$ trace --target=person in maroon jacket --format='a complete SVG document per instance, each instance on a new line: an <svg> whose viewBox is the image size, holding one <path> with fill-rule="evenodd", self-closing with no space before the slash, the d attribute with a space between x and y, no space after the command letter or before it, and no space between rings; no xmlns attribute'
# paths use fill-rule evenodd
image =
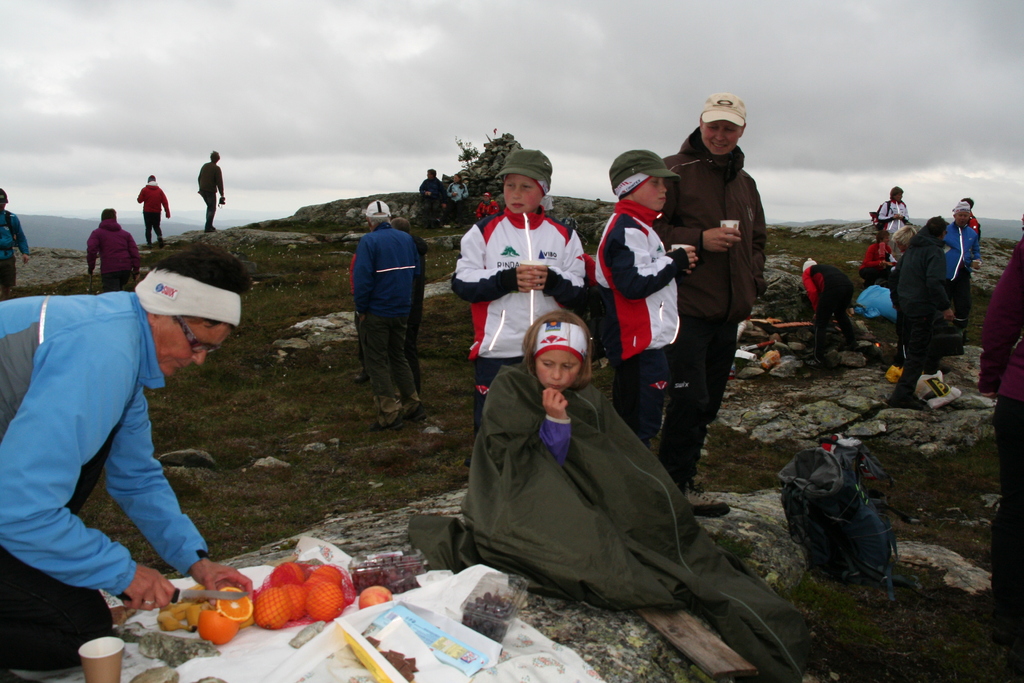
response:
<svg viewBox="0 0 1024 683"><path fill-rule="evenodd" d="M982 330L982 349L978 389L985 397L998 398L993 418L1000 465L1000 483L1002 498L992 526L992 587L994 603L993 638L997 643L1011 647L1008 657L1011 667L1019 674L1024 672L1024 345L1019 344L1024 318L1024 240L1017 245L992 295Z"/></svg>
<svg viewBox="0 0 1024 683"><path fill-rule="evenodd" d="M171 217L168 201L164 192L158 185L154 175L150 175L146 186L143 187L137 199L138 203L143 204L143 214L145 226L145 234L147 247L152 247L152 231L156 233L159 247L163 249L164 243L160 226L161 218L160 214L162 206L167 219Z"/></svg>
<svg viewBox="0 0 1024 683"><path fill-rule="evenodd" d="M107 208L101 214L101 222L88 238L87 251L88 273L92 276L97 256L100 258L103 293L122 291L130 279L137 279L140 267L140 256L134 238L117 223L115 209Z"/></svg>

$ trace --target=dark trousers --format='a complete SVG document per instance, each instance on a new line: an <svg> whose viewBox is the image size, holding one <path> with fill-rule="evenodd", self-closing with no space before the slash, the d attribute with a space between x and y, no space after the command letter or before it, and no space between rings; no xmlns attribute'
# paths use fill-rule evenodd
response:
<svg viewBox="0 0 1024 683"><path fill-rule="evenodd" d="M936 319L934 315L924 316L914 316L904 315L904 341L906 357L904 363L903 372L894 390L891 399L900 400L915 394L917 383L922 373L933 374L937 373L940 358L931 353L929 348Z"/></svg>
<svg viewBox="0 0 1024 683"><path fill-rule="evenodd" d="M129 282L131 270L124 270L105 273L101 273L101 278L102 290L104 293L109 292L114 292L123 291L125 285Z"/></svg>
<svg viewBox="0 0 1024 683"><path fill-rule="evenodd" d="M905 317L902 311L897 311L896 330L897 337L896 350L891 364L898 367L903 367L906 356L906 352L904 335L906 322Z"/></svg>
<svg viewBox="0 0 1024 683"><path fill-rule="evenodd" d="M161 216L160 212L144 212L143 213L145 228L145 236L148 247L152 245L152 234L154 231L159 242L162 242L161 220Z"/></svg>
<svg viewBox="0 0 1024 683"><path fill-rule="evenodd" d="M828 287L820 293L815 314L814 335L814 358L819 361L823 361L825 352L827 332L834 318L838 325L848 345L852 345L855 340L852 324L847 314L847 310L852 300L853 289L852 285L841 287Z"/></svg>
<svg viewBox="0 0 1024 683"><path fill-rule="evenodd" d="M523 356L508 358L487 358L479 357L474 360L475 389L474 394L474 433L478 432L481 422L483 409L487 392L490 386L500 369L506 365L517 365L523 361Z"/></svg>
<svg viewBox="0 0 1024 683"><path fill-rule="evenodd" d="M465 200L455 201L449 198L447 203L446 216L445 220L457 227L463 225L463 210L462 208L465 203Z"/></svg>
<svg viewBox="0 0 1024 683"><path fill-rule="evenodd" d="M441 223L440 219L442 210L441 201L432 199L421 198L422 217L426 228L431 229L440 227Z"/></svg>
<svg viewBox="0 0 1024 683"><path fill-rule="evenodd" d="M217 196L216 192L200 191L200 193L205 202L207 207L206 214L206 221L204 229L205 232L211 232L215 230L213 223L214 217L217 210Z"/></svg>
<svg viewBox="0 0 1024 683"><path fill-rule="evenodd" d="M997 403L993 419L1000 463L1000 483L1002 498L992 526L992 584L995 614L1017 619L1024 618L1024 403L1001 395Z"/></svg>
<svg viewBox="0 0 1024 683"><path fill-rule="evenodd" d="M406 414L413 412L419 407L419 399L405 354L406 317L382 317L367 313L360 326L360 332L366 371L369 376L377 410L377 422L382 426L390 425ZM396 401L396 388L400 399Z"/></svg>
<svg viewBox="0 0 1024 683"><path fill-rule="evenodd" d="M859 275L863 280L865 288L875 285L880 278L887 278L891 271L891 267L880 268L872 267L864 267L859 270Z"/></svg>
<svg viewBox="0 0 1024 683"><path fill-rule="evenodd" d="M972 303L971 298L971 275L966 269L962 269L954 280L946 280L945 285L946 291L951 301L955 314L954 325L961 330L967 328Z"/></svg>
<svg viewBox="0 0 1024 683"><path fill-rule="evenodd" d="M79 665L78 646L95 638L112 635L112 621L109 608L98 590L68 585L20 561L0 546L0 669L55 670ZM113 437L111 436L97 454L82 467L74 494L66 506L73 514L77 514L97 483L109 452Z"/></svg>
<svg viewBox="0 0 1024 683"><path fill-rule="evenodd" d="M418 394L421 390L421 378L420 365L418 357L418 333L420 326L420 322L418 318L415 322L411 316L407 321L404 349L404 353L408 365L412 374L415 388Z"/></svg>
<svg viewBox="0 0 1024 683"><path fill-rule="evenodd" d="M622 362L615 369L612 394L615 410L645 445L650 446L650 439L656 436L661 427L662 414L666 386L669 379L669 369L664 349L648 349Z"/></svg>
<svg viewBox="0 0 1024 683"><path fill-rule="evenodd" d="M719 410L735 355L737 323L714 322L680 315L680 330L676 341L666 348L671 377L667 392L668 399L658 458L680 488L685 489L694 478L708 426L715 418Z"/></svg>

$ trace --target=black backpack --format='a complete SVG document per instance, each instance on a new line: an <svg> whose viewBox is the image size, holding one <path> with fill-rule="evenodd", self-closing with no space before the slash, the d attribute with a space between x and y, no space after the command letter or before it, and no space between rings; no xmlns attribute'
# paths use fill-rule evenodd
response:
<svg viewBox="0 0 1024 683"><path fill-rule="evenodd" d="M862 486L861 479L892 480L878 461L859 440L827 436L817 448L800 451L778 474L783 485L782 501L791 537L808 550L811 564L843 582L880 587L886 590L891 600L895 599L894 586L917 587L917 581L892 573L898 554L895 536L888 518L882 513L887 508L883 496Z"/></svg>

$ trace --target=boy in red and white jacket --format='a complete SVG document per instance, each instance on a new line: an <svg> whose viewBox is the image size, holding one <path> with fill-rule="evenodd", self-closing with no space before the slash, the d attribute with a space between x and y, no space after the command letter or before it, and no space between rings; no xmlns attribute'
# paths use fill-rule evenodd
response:
<svg viewBox="0 0 1024 683"><path fill-rule="evenodd" d="M665 179L679 177L667 169L660 156L646 150L633 150L620 155L611 166L609 173L613 189L619 200L603 232L597 254L596 278L606 310L601 332L606 354L615 369L613 404L617 412L644 443L648 444L660 429L665 389L669 380L669 367L663 348L675 340L679 324L676 279L686 274L696 261L695 247L686 246L667 253L661 240L652 227L666 201Z"/></svg>
<svg viewBox="0 0 1024 683"><path fill-rule="evenodd" d="M452 281L452 291L471 304L475 338L469 356L475 366L475 387L474 426L478 428L487 391L501 366L518 364L523 360L522 341L527 330L537 316L559 307L573 307L585 293L583 250L579 237L573 230L547 217L539 204L550 188L552 165L541 151L520 149L509 154L500 173L504 184L505 212L481 220L462 237L460 257Z"/></svg>

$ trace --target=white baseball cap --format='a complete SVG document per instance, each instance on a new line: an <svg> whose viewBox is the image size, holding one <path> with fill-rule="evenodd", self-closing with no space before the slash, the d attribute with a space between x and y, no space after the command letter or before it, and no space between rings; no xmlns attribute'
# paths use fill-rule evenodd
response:
<svg viewBox="0 0 1024 683"><path fill-rule="evenodd" d="M701 117L701 122L708 123L721 120L728 121L739 126L745 126L746 112L744 101L732 93L713 93L706 101Z"/></svg>
<svg viewBox="0 0 1024 683"><path fill-rule="evenodd" d="M369 204L365 212L365 216L369 218L376 217L390 217L391 213L387 204L378 200L379 201L374 201Z"/></svg>

